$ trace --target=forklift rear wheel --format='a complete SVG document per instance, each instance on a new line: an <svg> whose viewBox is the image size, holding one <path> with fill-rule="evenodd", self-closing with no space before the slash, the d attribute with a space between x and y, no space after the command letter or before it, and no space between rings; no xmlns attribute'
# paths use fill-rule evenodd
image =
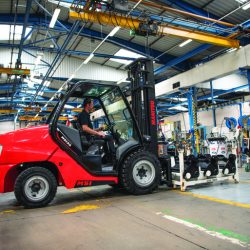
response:
<svg viewBox="0 0 250 250"><path fill-rule="evenodd" d="M161 166L159 160L154 155L149 152L145 151L136 151L127 157L124 162L121 169L120 182L125 189L129 192L133 194L145 194L150 193L158 187L161 177Z"/></svg>
<svg viewBox="0 0 250 250"><path fill-rule="evenodd" d="M17 201L22 205L27 208L36 208L45 206L52 201L56 193L57 189L57 181L55 177L52 172L47 169L40 167L32 167L27 169L20 173L16 180L15 185L14 191Z"/></svg>

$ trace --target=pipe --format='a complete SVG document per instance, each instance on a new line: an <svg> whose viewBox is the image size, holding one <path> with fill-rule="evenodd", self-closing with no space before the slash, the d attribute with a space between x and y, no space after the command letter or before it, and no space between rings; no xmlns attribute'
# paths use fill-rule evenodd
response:
<svg viewBox="0 0 250 250"><path fill-rule="evenodd" d="M163 10L180 14L190 16L195 18L204 20L209 21L223 25L230 27L235 27L235 25L227 22L222 21L207 17L202 16L188 12L176 9L169 7L163 6L155 3L143 2L142 3L143 5L151 7L159 8L159 9ZM129 0L132 2L139 2L136 0Z"/></svg>

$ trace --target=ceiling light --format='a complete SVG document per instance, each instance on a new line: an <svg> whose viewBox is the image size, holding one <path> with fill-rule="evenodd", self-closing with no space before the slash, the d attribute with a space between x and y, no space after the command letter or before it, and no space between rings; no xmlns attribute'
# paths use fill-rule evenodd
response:
<svg viewBox="0 0 250 250"><path fill-rule="evenodd" d="M54 28L56 22L60 13L60 9L58 8L56 8L54 12L51 20L49 26L49 28Z"/></svg>
<svg viewBox="0 0 250 250"><path fill-rule="evenodd" d="M214 96L213 95L213 99L219 98L218 97L218 95ZM212 97L209 97L206 99L211 100L212 100Z"/></svg>
<svg viewBox="0 0 250 250"><path fill-rule="evenodd" d="M241 8L244 10L246 10L250 8L250 2L246 4Z"/></svg>
<svg viewBox="0 0 250 250"><path fill-rule="evenodd" d="M171 110L177 110L184 111L188 111L188 109L187 108L180 105L177 106L175 106L168 109Z"/></svg>
<svg viewBox="0 0 250 250"><path fill-rule="evenodd" d="M135 58L135 59L143 57L142 55L125 49L120 49L119 51L114 54L114 56L126 57ZM118 63L127 65L131 63L132 62L133 62L132 60L118 59L114 58L110 58L111 61L114 61Z"/></svg>
<svg viewBox="0 0 250 250"><path fill-rule="evenodd" d="M183 47L192 41L192 39L189 39L185 41L179 45L179 47Z"/></svg>
<svg viewBox="0 0 250 250"><path fill-rule="evenodd" d="M173 97L169 98L169 99L180 102L184 102L187 101L187 98L180 98L176 97Z"/></svg>
<svg viewBox="0 0 250 250"><path fill-rule="evenodd" d="M128 83L131 82L127 80L127 77L126 77L122 79L117 82L117 86L118 85L124 82Z"/></svg>
<svg viewBox="0 0 250 250"><path fill-rule="evenodd" d="M95 56L93 55L95 54L91 53L88 58L87 57L83 63L86 64Z"/></svg>
<svg viewBox="0 0 250 250"><path fill-rule="evenodd" d="M112 37L119 31L120 27L121 26L117 26L107 35L111 37Z"/></svg>
<svg viewBox="0 0 250 250"><path fill-rule="evenodd" d="M71 81L75 76L73 73L68 80L69 81Z"/></svg>
<svg viewBox="0 0 250 250"><path fill-rule="evenodd" d="M50 81L45 81L44 86L44 87L48 87L50 85Z"/></svg>

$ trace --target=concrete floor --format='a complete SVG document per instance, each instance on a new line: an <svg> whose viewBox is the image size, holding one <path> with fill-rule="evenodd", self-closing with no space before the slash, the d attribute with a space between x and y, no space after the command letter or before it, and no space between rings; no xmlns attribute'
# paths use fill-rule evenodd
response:
<svg viewBox="0 0 250 250"><path fill-rule="evenodd" d="M49 250L62 249L106 249L122 249L151 249L183 249L187 250L204 249L250 249L250 208L245 208L192 196L199 191L211 196L219 192L220 196L228 187L233 195L234 191L232 185L238 189L249 188L250 184L233 184L215 185L192 189L190 195L185 194L165 188L161 188L153 194L141 196L132 196L107 186L69 190L59 188L55 200L48 207L37 209L24 209L16 204L13 193L0 194L0 250L23 249L44 249ZM96 206L96 209L82 210L88 205ZM62 213L73 208L77 209L75 213ZM222 199L230 199L222 194ZM246 204L250 204L249 200L245 199Z"/></svg>

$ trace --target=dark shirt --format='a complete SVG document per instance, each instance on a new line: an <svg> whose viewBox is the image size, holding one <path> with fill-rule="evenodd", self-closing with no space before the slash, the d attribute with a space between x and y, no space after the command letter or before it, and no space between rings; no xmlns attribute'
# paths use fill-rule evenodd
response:
<svg viewBox="0 0 250 250"><path fill-rule="evenodd" d="M79 114L78 119L78 120L81 126L83 125L87 125L89 128L93 129L93 126L90 119L90 114L84 110ZM91 135L90 134L85 132L84 130L83 132L87 139L88 141L91 137Z"/></svg>

